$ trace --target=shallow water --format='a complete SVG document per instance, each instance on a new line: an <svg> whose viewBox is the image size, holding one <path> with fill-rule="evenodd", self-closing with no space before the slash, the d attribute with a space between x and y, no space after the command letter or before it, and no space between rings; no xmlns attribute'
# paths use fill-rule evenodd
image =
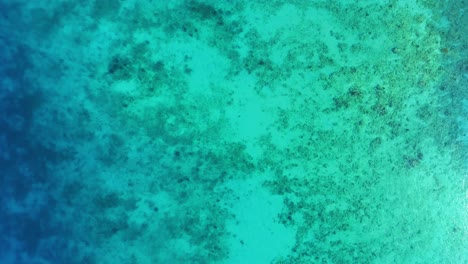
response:
<svg viewBox="0 0 468 264"><path fill-rule="evenodd" d="M409 1L242 1L109 1L42 1L0 0L0 202L0 263L464 263L468 262L468 190L467 145L468 87L466 6L458 1L413 0Z"/></svg>

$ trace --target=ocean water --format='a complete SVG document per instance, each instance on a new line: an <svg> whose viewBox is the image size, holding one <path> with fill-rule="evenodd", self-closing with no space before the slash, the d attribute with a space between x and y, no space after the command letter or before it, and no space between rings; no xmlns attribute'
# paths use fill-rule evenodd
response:
<svg viewBox="0 0 468 264"><path fill-rule="evenodd" d="M283 264L340 263L468 263L468 18L465 1L411 0L292 0L288 1L140 0L0 0L0 263L11 264L81 263L128 264L172 263Z"/></svg>

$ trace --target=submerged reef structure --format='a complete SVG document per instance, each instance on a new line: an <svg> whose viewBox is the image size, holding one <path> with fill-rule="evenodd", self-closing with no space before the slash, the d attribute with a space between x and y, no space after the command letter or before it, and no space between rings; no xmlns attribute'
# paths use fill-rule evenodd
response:
<svg viewBox="0 0 468 264"><path fill-rule="evenodd" d="M308 263L466 263L468 226L467 187L467 90L466 9L461 1L410 0L364 1L239 1L189 0L155 1L147 0L23 1L0 1L0 263L127 263L138 264L171 263L268 263L285 264Z"/></svg>

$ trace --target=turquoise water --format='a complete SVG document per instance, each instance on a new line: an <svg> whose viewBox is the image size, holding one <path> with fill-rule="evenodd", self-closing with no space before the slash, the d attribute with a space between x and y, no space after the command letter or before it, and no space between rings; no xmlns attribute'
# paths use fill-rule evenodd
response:
<svg viewBox="0 0 468 264"><path fill-rule="evenodd" d="M275 1L98 0L88 1L54 0L48 1L0 0L0 263L212 263L245 264L279 263L468 263L468 194L467 139L468 123L467 5L460 1L411 0L365 1Z"/></svg>

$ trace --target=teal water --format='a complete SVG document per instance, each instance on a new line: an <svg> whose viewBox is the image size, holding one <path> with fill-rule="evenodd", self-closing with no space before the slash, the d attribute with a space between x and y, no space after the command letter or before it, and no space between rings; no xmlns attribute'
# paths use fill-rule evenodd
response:
<svg viewBox="0 0 468 264"><path fill-rule="evenodd" d="M467 6L463 1L410 0L366 1L278 1L98 0L88 1L54 0L50 1L0 0L0 263L130 263L135 264L158 263L299 264L318 263L468 263L468 189L467 144L468 119Z"/></svg>

